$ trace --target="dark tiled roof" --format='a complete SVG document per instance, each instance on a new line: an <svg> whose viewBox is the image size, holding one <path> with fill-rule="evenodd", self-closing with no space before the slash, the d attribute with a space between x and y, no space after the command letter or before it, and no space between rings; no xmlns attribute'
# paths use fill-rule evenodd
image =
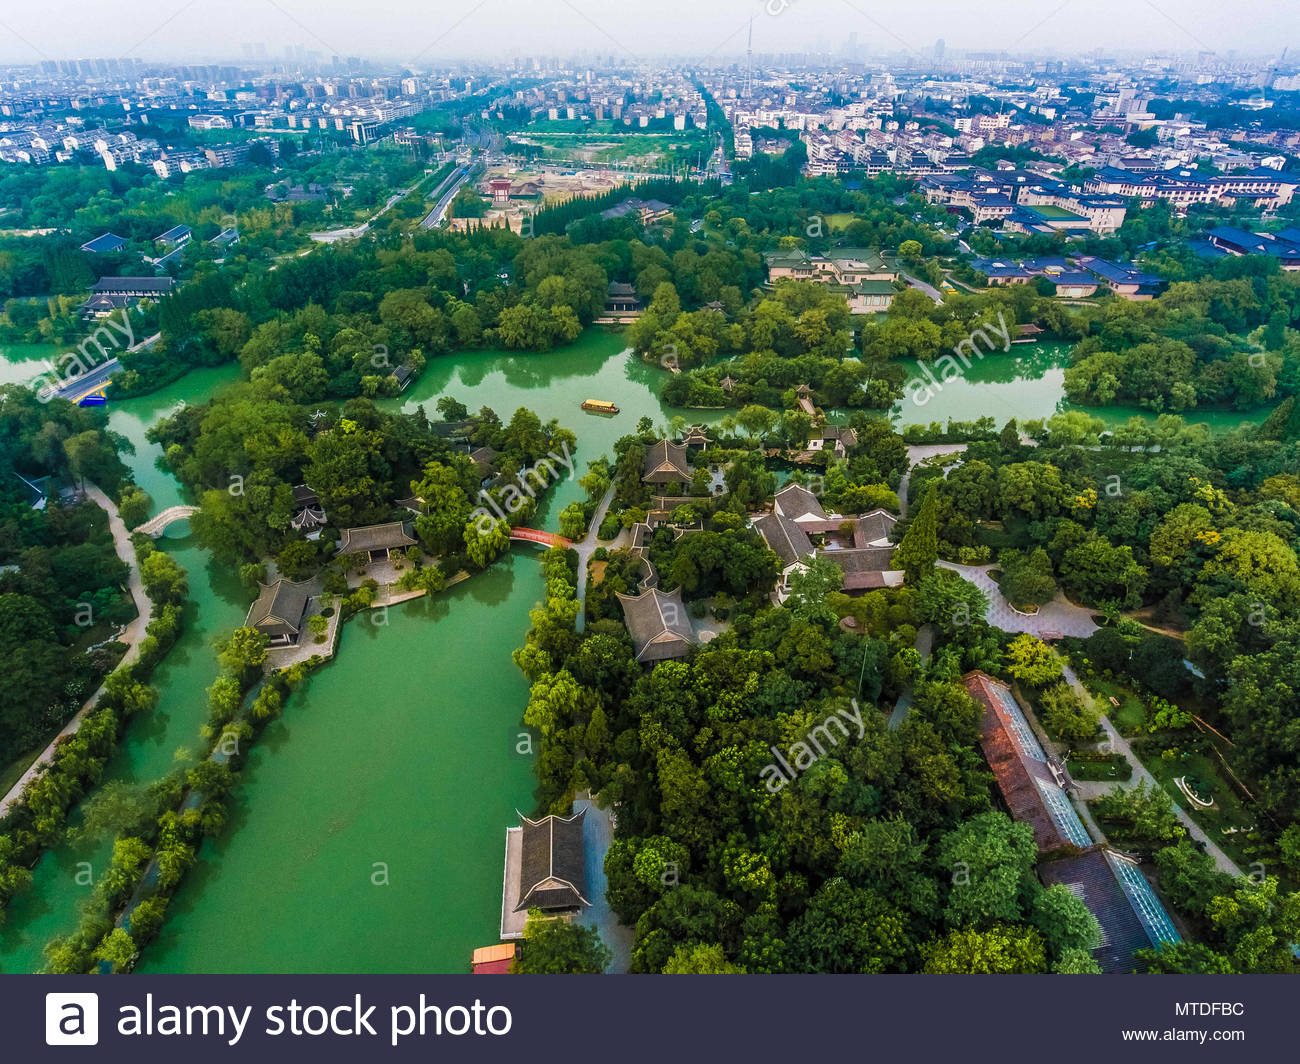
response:
<svg viewBox="0 0 1300 1064"><path fill-rule="evenodd" d="M493 464L498 454L490 447L484 446L471 451L469 456L480 476L487 477L493 472Z"/></svg>
<svg viewBox="0 0 1300 1064"><path fill-rule="evenodd" d="M271 585L263 585L261 592L250 608L245 624L266 632L272 636L298 635L310 595L309 584L280 579Z"/></svg>
<svg viewBox="0 0 1300 1064"><path fill-rule="evenodd" d="M983 273L990 278L1007 277L1024 277L1032 274L1032 268L1016 262L1007 262L985 258L973 258L970 263L973 268Z"/></svg>
<svg viewBox="0 0 1300 1064"><path fill-rule="evenodd" d="M291 526L296 530L310 533L324 527L327 522L327 517L324 511L318 507L305 507L298 511L291 520Z"/></svg>
<svg viewBox="0 0 1300 1064"><path fill-rule="evenodd" d="M1098 258L1089 256L1079 259L1080 263L1091 273L1103 279L1118 284L1157 285L1163 280L1155 275L1145 273L1132 267L1114 263Z"/></svg>
<svg viewBox="0 0 1300 1064"><path fill-rule="evenodd" d="M519 904L515 907L516 912L537 908L545 910L574 909L590 904L586 896L583 826L585 815L584 810L569 817L548 816L536 821L522 816L522 829Z"/></svg>
<svg viewBox="0 0 1300 1064"><path fill-rule="evenodd" d="M88 311L110 311L130 305L129 297L118 294L94 296L90 297L82 305L82 309Z"/></svg>
<svg viewBox="0 0 1300 1064"><path fill-rule="evenodd" d="M1300 257L1300 241L1289 239L1281 233L1277 234L1254 234L1238 228L1227 226L1219 226L1208 231L1206 235L1217 244L1244 253L1265 254L1280 258L1293 258Z"/></svg>
<svg viewBox="0 0 1300 1064"><path fill-rule="evenodd" d="M858 437L855 430L846 426L840 426L826 425L820 431L820 438L824 440L836 440L841 442L848 448L856 446Z"/></svg>
<svg viewBox="0 0 1300 1064"><path fill-rule="evenodd" d="M1045 275L1046 279L1058 286L1096 285L1097 280L1092 274L1082 270L1068 270ZM1021 325L1021 329L1026 327Z"/></svg>
<svg viewBox="0 0 1300 1064"><path fill-rule="evenodd" d="M175 282L171 277L104 277L100 278L92 290L99 294L112 294L139 291L144 292L166 293L170 291Z"/></svg>
<svg viewBox="0 0 1300 1064"><path fill-rule="evenodd" d="M854 539L860 538L864 544L889 539L892 531L898 520L896 516L882 509L878 509L862 515L857 520L858 535Z"/></svg>
<svg viewBox="0 0 1300 1064"><path fill-rule="evenodd" d="M300 484L292 487L293 500L296 505L300 507L318 507L320 503L318 494L308 486L304 484Z"/></svg>
<svg viewBox="0 0 1300 1064"><path fill-rule="evenodd" d="M844 573L844 590L861 590L885 587L889 584L885 574L891 571L891 562L894 547L873 548L869 547L839 550L829 550L822 552L820 556L840 567Z"/></svg>
<svg viewBox="0 0 1300 1064"><path fill-rule="evenodd" d="M413 545L417 542L409 533L407 525L402 522L389 523L343 530L338 554L342 555L382 549L393 549Z"/></svg>
<svg viewBox="0 0 1300 1064"><path fill-rule="evenodd" d="M1092 954L1105 973L1128 973L1134 971L1133 951L1157 945L1135 910L1132 900L1117 876L1114 863L1126 860L1097 847L1078 854L1045 861L1038 868L1039 877L1047 884L1063 884L1081 899L1101 925L1102 941Z"/></svg>
<svg viewBox="0 0 1300 1064"><path fill-rule="evenodd" d="M616 205L601 212L601 217L608 219L620 218L635 211L647 211L655 213L671 209L670 205L658 200L652 199L643 201L636 198L629 198Z"/></svg>
<svg viewBox="0 0 1300 1064"><path fill-rule="evenodd" d="M806 488L793 483L787 485L777 492L774 499L775 507L780 514L793 520L802 517L811 516L819 520L826 520L826 514L815 494Z"/></svg>
<svg viewBox="0 0 1300 1064"><path fill-rule="evenodd" d="M638 596L617 595L623 607L625 623L637 647L637 660L643 662L663 660L683 656L696 641L679 590L667 593L652 589Z"/></svg>
<svg viewBox="0 0 1300 1064"><path fill-rule="evenodd" d="M754 519L753 526L760 534L770 549L779 555L785 565L789 566L812 552L812 545L807 533L791 520L773 512Z"/></svg>
<svg viewBox="0 0 1300 1064"><path fill-rule="evenodd" d="M115 251L120 249L126 245L127 241L123 238L109 232L92 239L81 246L81 250L93 253L102 253Z"/></svg>
<svg viewBox="0 0 1300 1064"><path fill-rule="evenodd" d="M867 571L883 571L889 569L894 550L893 546L886 546L824 551L823 556L839 564L846 572Z"/></svg>
<svg viewBox="0 0 1300 1064"><path fill-rule="evenodd" d="M691 475L687 460L685 447L665 439L657 442L648 448L644 463L643 480L657 482L672 480L689 480Z"/></svg>

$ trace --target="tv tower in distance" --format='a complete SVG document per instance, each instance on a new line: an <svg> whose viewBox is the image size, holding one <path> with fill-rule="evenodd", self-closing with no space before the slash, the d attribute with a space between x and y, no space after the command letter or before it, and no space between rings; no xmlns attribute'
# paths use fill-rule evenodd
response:
<svg viewBox="0 0 1300 1064"><path fill-rule="evenodd" d="M749 98L752 94L752 39L753 17L752 14L749 20L746 59L746 72L744 90L744 94L745 98Z"/></svg>

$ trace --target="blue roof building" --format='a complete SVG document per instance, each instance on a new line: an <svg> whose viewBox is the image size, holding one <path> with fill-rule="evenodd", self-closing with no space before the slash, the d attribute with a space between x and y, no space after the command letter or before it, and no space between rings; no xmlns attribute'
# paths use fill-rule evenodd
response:
<svg viewBox="0 0 1300 1064"><path fill-rule="evenodd" d="M107 253L121 250L127 243L126 239L111 233L105 233L81 245L80 250L92 253Z"/></svg>
<svg viewBox="0 0 1300 1064"><path fill-rule="evenodd" d="M1130 300L1152 299L1159 292L1165 281L1157 275L1146 273L1130 265L1119 264L1091 256L1086 256L1079 259L1079 265L1101 281L1112 291Z"/></svg>
<svg viewBox="0 0 1300 1064"><path fill-rule="evenodd" d="M155 242L170 247L178 247L188 242L192 234L191 227L184 225L178 225L155 237Z"/></svg>
<svg viewBox="0 0 1300 1064"><path fill-rule="evenodd" d="M1211 244L1225 252L1236 255L1257 254L1270 256L1279 259L1284 269L1300 269L1300 229L1285 229L1276 234L1261 234L1253 233L1231 226L1218 226L1208 231L1206 235Z"/></svg>
<svg viewBox="0 0 1300 1064"><path fill-rule="evenodd" d="M13 475L20 481L26 490L27 500L32 510L43 511L47 505L49 477L43 477L34 482L28 480L16 471Z"/></svg>

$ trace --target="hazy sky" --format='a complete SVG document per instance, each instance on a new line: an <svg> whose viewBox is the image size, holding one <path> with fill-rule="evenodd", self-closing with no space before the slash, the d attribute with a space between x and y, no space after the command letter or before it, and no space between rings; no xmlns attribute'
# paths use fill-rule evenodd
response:
<svg viewBox="0 0 1300 1064"><path fill-rule="evenodd" d="M242 43L264 43L270 55L282 55L286 44L326 53L429 63L441 58L573 54L583 50L650 58L666 54L730 56L743 55L748 21L752 15L755 54L825 48L838 53L851 33L868 52L931 52L937 37L950 49L1069 53L1096 49L1150 52L1218 50L1277 55L1285 44L1300 48L1300 4L1295 0L895 0L643 0L197 0L0 0L0 61L15 62L55 58L134 56L149 59L239 58Z"/></svg>

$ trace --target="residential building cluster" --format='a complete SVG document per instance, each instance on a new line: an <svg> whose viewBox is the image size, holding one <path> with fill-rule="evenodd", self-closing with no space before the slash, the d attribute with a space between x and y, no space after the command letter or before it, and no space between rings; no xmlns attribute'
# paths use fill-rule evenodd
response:
<svg viewBox="0 0 1300 1064"><path fill-rule="evenodd" d="M1153 299L1165 287L1162 279L1130 265L1116 263L1093 256L1081 255L1071 257L1006 260L990 258L973 258L970 263L972 268L984 274L992 287L1030 283L1047 283L1053 286L1049 294L1062 298L1086 298L1105 288L1130 302Z"/></svg>
<svg viewBox="0 0 1300 1064"><path fill-rule="evenodd" d="M687 75L673 71L630 74L603 74L587 69L582 71L572 70L534 86L516 89L508 103L509 107L525 110L533 121L566 122L612 122L633 129L648 129L681 131L706 127L707 111L704 97ZM481 116L490 118L493 109L485 108Z"/></svg>
<svg viewBox="0 0 1300 1064"><path fill-rule="evenodd" d="M887 310L895 294L898 271L872 248L837 248L826 256L812 255L799 248L775 250L765 255L769 281L773 283L782 279L810 281L826 285L844 294L853 313L875 313Z"/></svg>
<svg viewBox="0 0 1300 1064"><path fill-rule="evenodd" d="M1128 203L1123 197L1090 192L1037 172L1027 170L971 168L960 173L931 174L921 178L919 184L927 201L969 211L975 224L995 219L1008 231L1047 233L1062 231L1069 233L1088 231L1104 234L1114 232L1124 223Z"/></svg>
<svg viewBox="0 0 1300 1064"><path fill-rule="evenodd" d="M1243 201L1266 210L1287 204L1294 189L1285 161L1300 149L1300 132L1258 121L1272 105L1264 89L1291 83L1278 63L1231 64L1204 54L1191 61L1151 59L1138 63L1015 61L976 57L921 63L828 63L826 68L736 69L704 76L703 82L731 124L737 159L785 150L798 140L807 147L806 173L812 176L894 173L919 179L963 173L973 183L951 189L958 205L972 210L978 221L997 219L1016 232L1087 231L1106 234L1122 224L1126 202L1135 196L1146 205L1164 198L1179 211L1196 202L1230 206ZM995 181L972 167L972 155L995 159L1005 149L1010 169L1027 155L1035 161ZM1236 125L1210 127L1203 110L1232 103L1242 118ZM1061 181L1056 176L1071 166L1094 171L1087 180ZM930 198L949 203L937 187Z"/></svg>
<svg viewBox="0 0 1300 1064"><path fill-rule="evenodd" d="M72 63L49 62L4 72L8 90L0 102L0 163L39 165L101 163L110 171L128 163L150 165L164 177L198 168L230 166L242 161L259 132L272 147L278 135L311 130L366 144L432 106L490 90L492 82L443 71L421 76L342 73L337 59L327 72L305 70L293 64L270 68L214 66L158 67L135 60L89 60ZM361 66L360 61L349 61L349 71Z"/></svg>

